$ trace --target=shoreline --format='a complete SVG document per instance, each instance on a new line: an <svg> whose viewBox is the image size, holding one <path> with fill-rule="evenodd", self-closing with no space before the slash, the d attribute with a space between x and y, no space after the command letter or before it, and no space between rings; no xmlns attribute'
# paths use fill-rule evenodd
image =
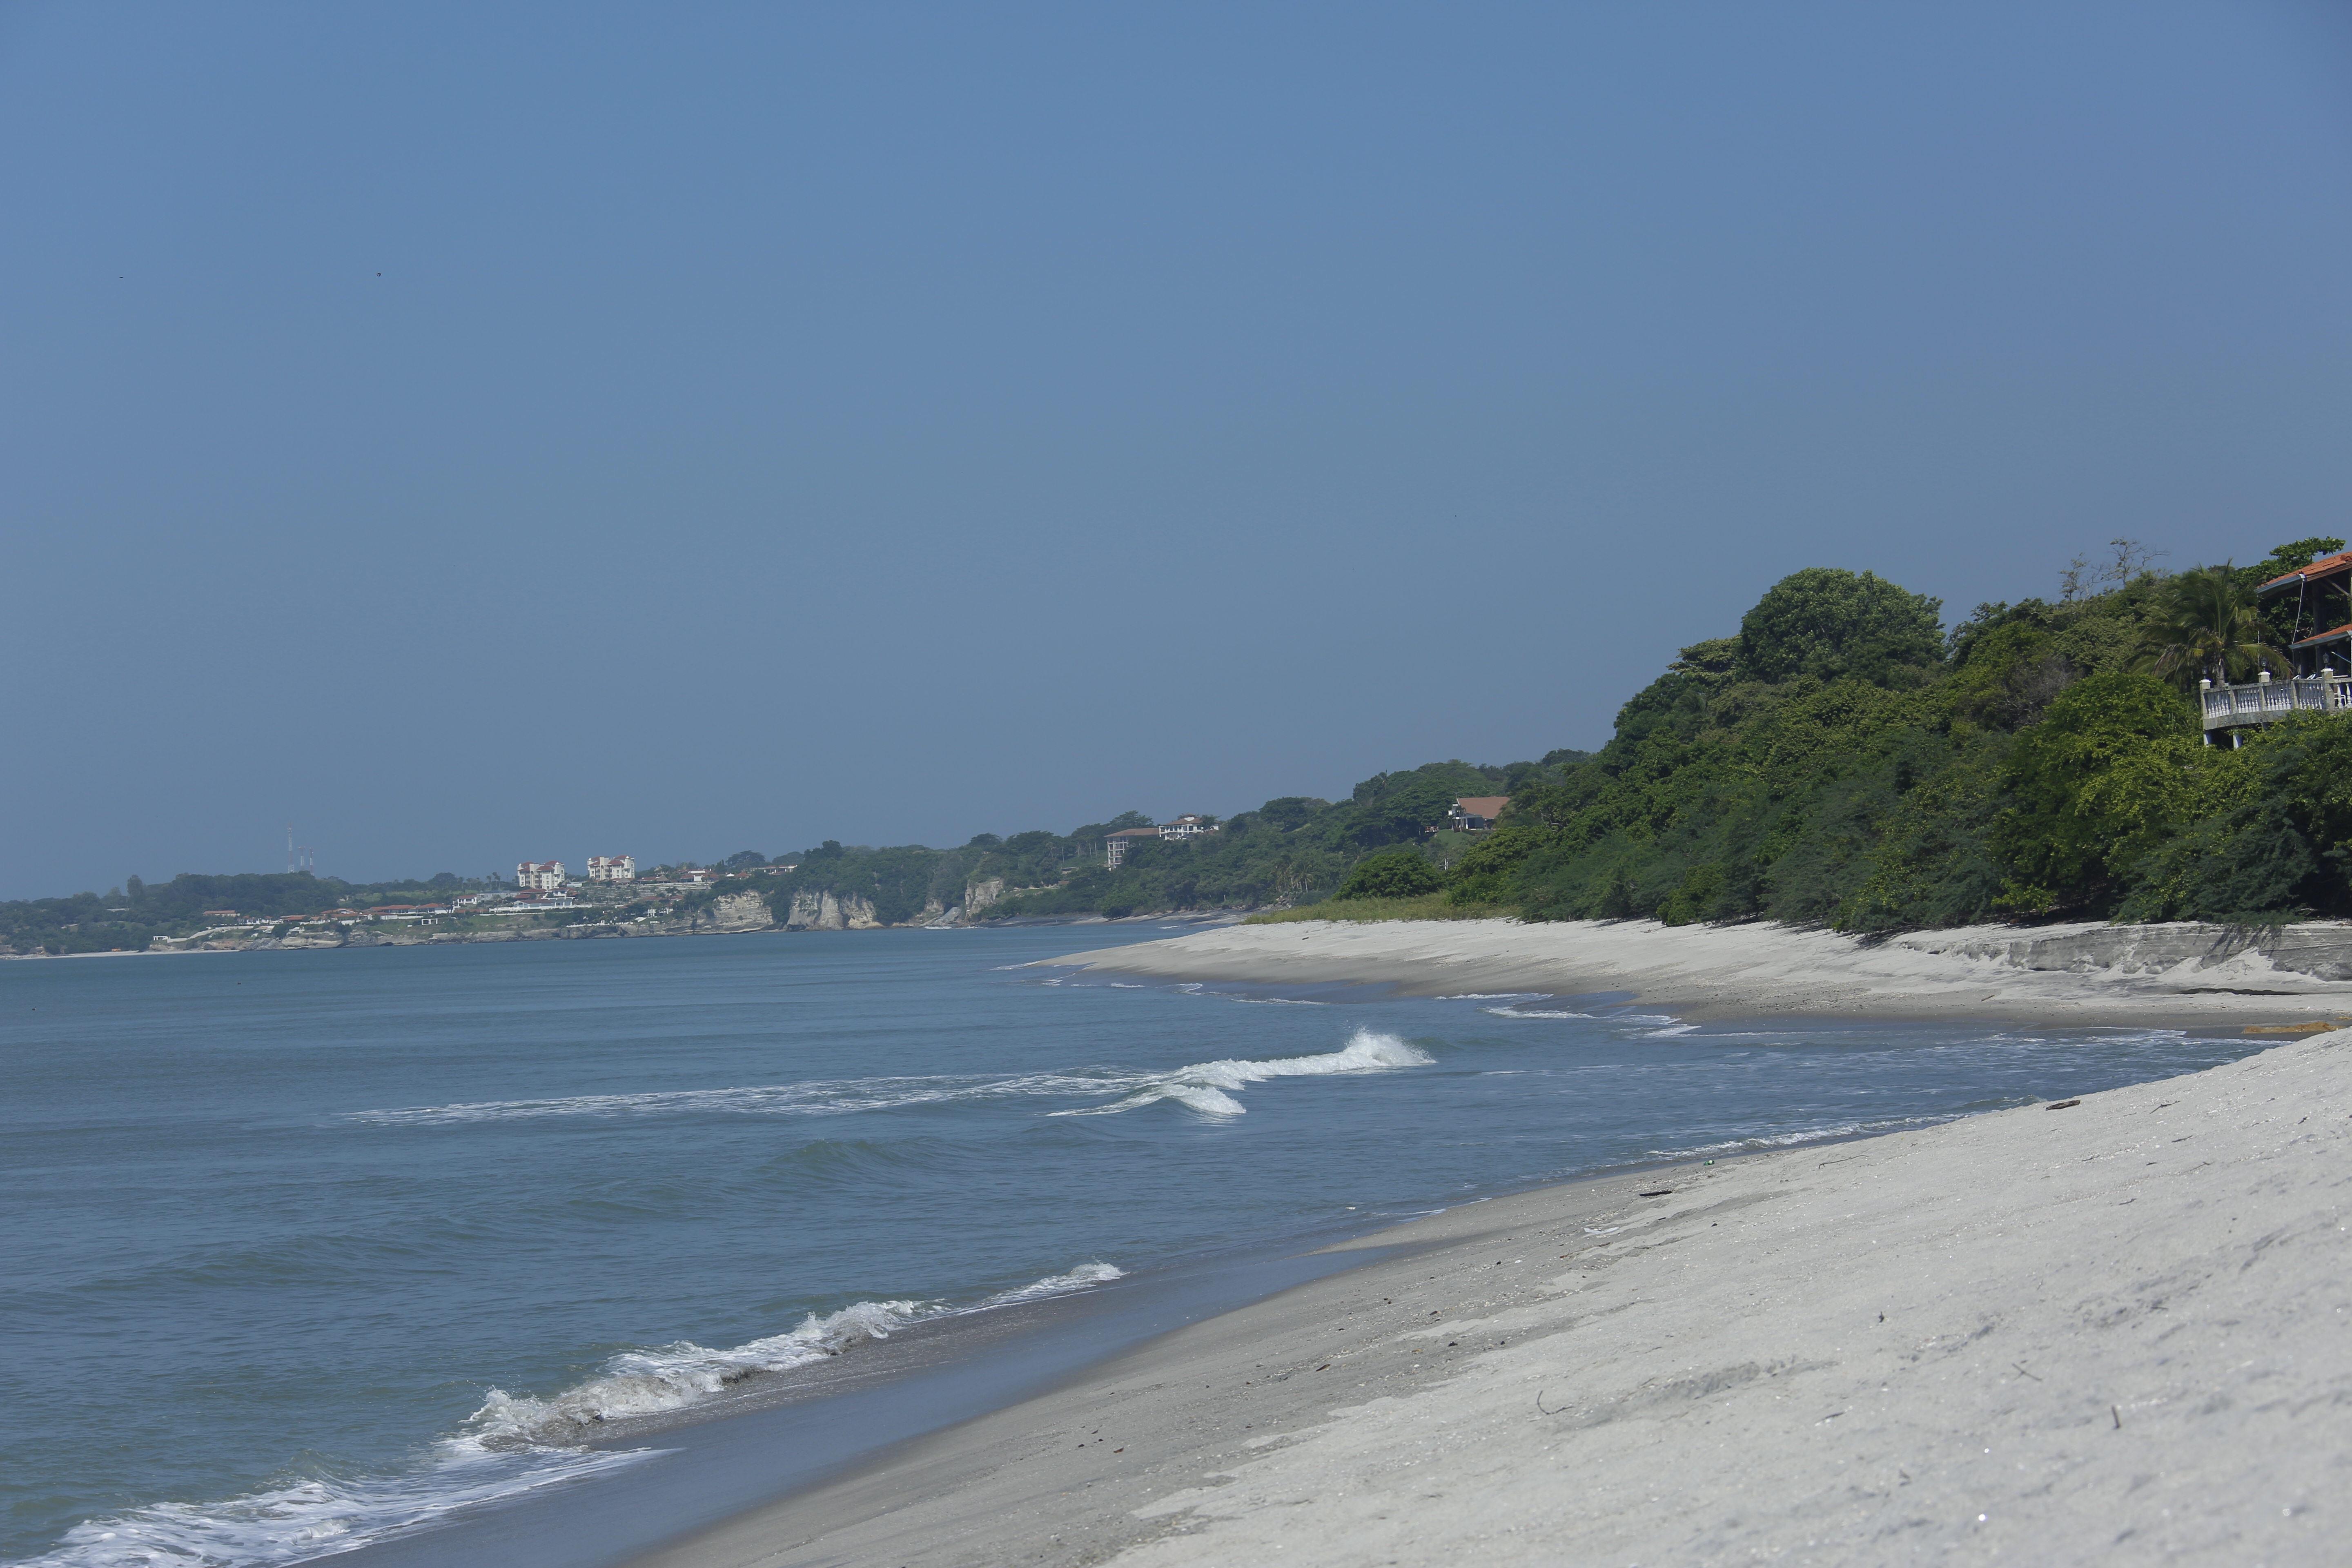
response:
<svg viewBox="0 0 2352 1568"><path fill-rule="evenodd" d="M1469 1204L1328 1248L1382 1256L1175 1332L1089 1369L1056 1390L870 1457L849 1473L631 1561L640 1568L768 1568L859 1561L961 1564L1133 1563L1528 1561L1899 1561L1964 1552L2060 1560L2327 1562L2345 1523L2339 1469L2352 1445L2352 1359L2342 1354L2352 1198L2352 1029L2269 1049L2210 1070L1877 1137L1589 1178Z"/></svg>
<svg viewBox="0 0 2352 1568"><path fill-rule="evenodd" d="M1171 939L1067 954L1050 964L1172 981L1260 984L1379 984L1406 995L1517 993L1564 997L1630 991L1640 1005L1696 1022L1795 1016L2020 1023L2055 1026L2352 1024L2352 922L2314 922L2266 929L2194 924L2128 927L2093 923L2037 927L1979 926L1872 939L1773 925L1668 927L1651 921L1528 924L1507 919L1455 921L1302 922L1220 928Z"/></svg>

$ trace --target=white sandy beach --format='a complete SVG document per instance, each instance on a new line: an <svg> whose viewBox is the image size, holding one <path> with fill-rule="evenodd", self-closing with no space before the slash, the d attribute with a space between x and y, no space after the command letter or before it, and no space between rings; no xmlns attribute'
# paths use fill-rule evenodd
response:
<svg viewBox="0 0 2352 1568"><path fill-rule="evenodd" d="M1668 927L1651 921L1536 924L1484 919L1459 921L1304 922L1220 927L1165 941L1075 953L1058 962L1097 970L1163 978L1263 984L1349 983L1389 985L1412 994L1633 992L1642 1005L1694 1018L1853 1015L1889 1018L1975 1017L2065 1026L2123 1024L2242 1025L2315 1020L2352 1021L2352 926L2332 921L2254 929L2207 925L1974 927L1874 940L1769 924Z"/></svg>
<svg viewBox="0 0 2352 1568"><path fill-rule="evenodd" d="M2211 1071L1895 1135L1557 1187L1458 1209L1374 1238L1421 1247L1169 1336L1055 1393L916 1443L843 1481L736 1521L654 1558L668 1568L799 1564L1201 1564L2145 1563L2335 1565L2352 1548L2352 1029L2301 1040Z"/></svg>

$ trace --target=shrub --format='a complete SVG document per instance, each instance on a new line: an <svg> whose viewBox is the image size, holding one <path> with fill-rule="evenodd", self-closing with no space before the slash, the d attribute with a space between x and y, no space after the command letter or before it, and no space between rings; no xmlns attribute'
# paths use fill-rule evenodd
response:
<svg viewBox="0 0 2352 1568"><path fill-rule="evenodd" d="M1398 849L1370 856L1357 865L1337 893L1338 899L1418 897L1438 891L1443 884L1439 873L1417 849Z"/></svg>

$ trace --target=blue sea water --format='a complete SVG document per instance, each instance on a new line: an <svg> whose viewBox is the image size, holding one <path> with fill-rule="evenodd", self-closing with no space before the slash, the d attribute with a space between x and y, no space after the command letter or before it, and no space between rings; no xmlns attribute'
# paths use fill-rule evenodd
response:
<svg viewBox="0 0 2352 1568"><path fill-rule="evenodd" d="M2250 1042L2140 1029L2037 1034L1979 1027L1790 1022L1701 1027L1601 998L1444 998L1136 984L1019 967L1079 947L1169 934L1149 926L721 937L0 963L0 1561L49 1564L278 1564L332 1553L483 1500L635 1462L631 1449L583 1446L605 1416L688 1416L718 1395L935 1315L1069 1291L1211 1249L1372 1220L1611 1166L1885 1131L2201 1068L2247 1053Z"/></svg>

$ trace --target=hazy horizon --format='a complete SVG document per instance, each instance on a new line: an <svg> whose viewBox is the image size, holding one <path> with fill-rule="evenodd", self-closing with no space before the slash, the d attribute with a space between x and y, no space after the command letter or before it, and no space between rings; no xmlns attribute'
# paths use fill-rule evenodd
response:
<svg viewBox="0 0 2352 1568"><path fill-rule="evenodd" d="M2263 3L1893 10L1859 5L940 9L20 5L0 14L0 186L6 531L17 594L5 637L10 898L283 865L285 824L353 882L626 851L645 864L841 842L937 844L1143 812L1234 811L1442 758L1496 763L1603 742L1617 707L1688 642L1727 633L1769 582L1809 564L1874 570L1964 616L1978 601L2053 594L2067 559L2128 534L2182 567L2351 528L2352 21L2338 6Z"/></svg>

